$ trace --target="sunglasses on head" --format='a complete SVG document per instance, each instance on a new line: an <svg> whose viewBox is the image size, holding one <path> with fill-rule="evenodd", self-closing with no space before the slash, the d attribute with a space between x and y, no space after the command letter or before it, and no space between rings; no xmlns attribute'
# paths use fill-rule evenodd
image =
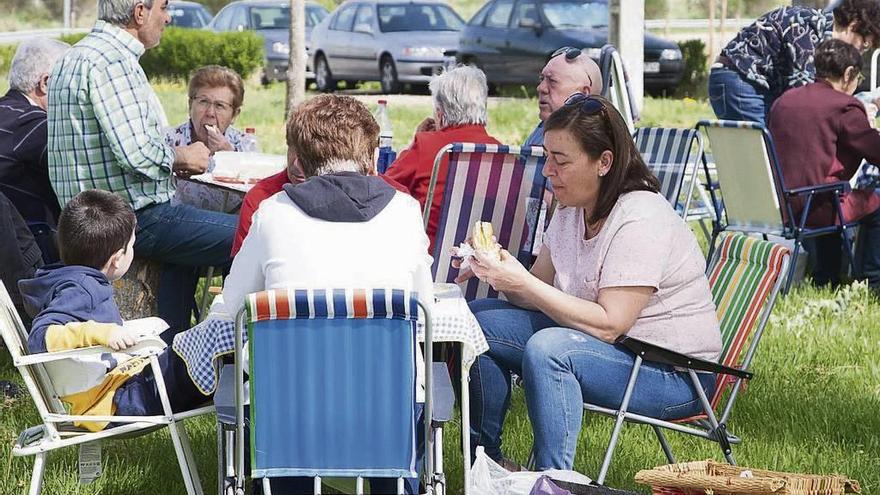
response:
<svg viewBox="0 0 880 495"><path fill-rule="evenodd" d="M584 49L567 46L558 49L551 54L550 59L552 59L560 55L564 54L566 62L571 62L578 58L584 51ZM592 79L589 73L587 75L589 82L590 87L592 87L593 83Z"/></svg>
<svg viewBox="0 0 880 495"><path fill-rule="evenodd" d="M595 98L590 95L579 92L573 94L566 99L564 103L565 106L578 106L579 110L587 115L592 115L604 112L605 108L604 104L599 99Z"/></svg>

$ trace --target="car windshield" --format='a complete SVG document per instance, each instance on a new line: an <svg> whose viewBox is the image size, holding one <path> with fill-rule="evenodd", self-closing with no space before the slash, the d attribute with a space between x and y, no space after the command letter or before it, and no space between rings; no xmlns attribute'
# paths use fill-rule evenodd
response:
<svg viewBox="0 0 880 495"><path fill-rule="evenodd" d="M607 28L609 20L608 2L555 0L546 0L542 2L544 14L551 26L560 29L584 29Z"/></svg>
<svg viewBox="0 0 880 495"><path fill-rule="evenodd" d="M464 21L448 6L437 4L421 4L410 3L406 4L378 4L379 27L382 32L420 31L461 31Z"/></svg>
<svg viewBox="0 0 880 495"><path fill-rule="evenodd" d="M260 7L252 7L250 10L251 21L255 30L286 29L290 28L290 8L278 6L262 6ZM307 6L305 9L306 27L313 27L326 17L327 11L320 7L315 7Z"/></svg>
<svg viewBox="0 0 880 495"><path fill-rule="evenodd" d="M210 22L210 17L203 8L184 6L176 6L172 4L168 9L168 13L171 17L171 25L190 28L202 28Z"/></svg>

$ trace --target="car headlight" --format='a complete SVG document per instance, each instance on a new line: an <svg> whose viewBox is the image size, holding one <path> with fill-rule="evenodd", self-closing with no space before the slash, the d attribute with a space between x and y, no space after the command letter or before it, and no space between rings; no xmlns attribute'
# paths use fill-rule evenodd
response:
<svg viewBox="0 0 880 495"><path fill-rule="evenodd" d="M682 60L682 54L680 50L676 48L671 49L665 49L661 51L660 56L660 60Z"/></svg>
<svg viewBox="0 0 880 495"><path fill-rule="evenodd" d="M443 49L439 47L416 46L414 47L407 47L403 48L402 53L404 56L421 57L443 57Z"/></svg>
<svg viewBox="0 0 880 495"><path fill-rule="evenodd" d="M281 54L288 55L290 51L288 43L280 42L280 41L272 44L272 51Z"/></svg>
<svg viewBox="0 0 880 495"><path fill-rule="evenodd" d="M597 60L600 58L601 54L601 48L587 48L583 50L582 51L582 52L592 59Z"/></svg>

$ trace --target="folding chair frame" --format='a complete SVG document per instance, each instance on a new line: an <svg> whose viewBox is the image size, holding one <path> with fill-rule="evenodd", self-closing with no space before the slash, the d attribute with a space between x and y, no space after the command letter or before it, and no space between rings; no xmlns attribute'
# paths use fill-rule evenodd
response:
<svg viewBox="0 0 880 495"><path fill-rule="evenodd" d="M443 472L442 449L442 432L434 418L433 390L434 370L430 364L433 353L433 336L430 310L421 301L416 301L422 312L424 320L425 388L425 399L423 412L424 444L424 480L428 494L444 495L446 480ZM244 446L247 439L244 431L245 411L244 388L245 380L243 363L245 322L247 315L247 308L246 304L237 312L235 320L234 374L235 388L235 444L232 448L234 452L235 474L232 488L235 495L244 494L244 489L245 457ZM271 484L268 477L261 478L263 492L267 495L271 495ZM314 476L314 493L320 495L322 485L321 476ZM356 477L356 494L363 494L363 477ZM218 438L222 449L227 445L222 431L218 426ZM404 494L404 478L398 478L397 493ZM218 467L221 473L226 467L221 459ZM221 478L219 489L224 490L223 482Z"/></svg>
<svg viewBox="0 0 880 495"><path fill-rule="evenodd" d="M777 202L780 206L781 229L771 228L761 228L748 224L741 225L730 223L725 210L718 196L719 189L723 193L723 184L711 181L708 160L704 158L703 165L707 180L707 187L715 212L715 218L708 256L710 260L714 252L718 235L724 231L731 231L761 234L765 240L771 234L795 241L791 259L796 260L805 239L836 233L841 237L848 264L852 269L855 258L852 240L848 231L856 227L856 223L845 223L840 199L843 194L850 191L850 184L845 181L788 189L786 185L772 139L767 129L759 123L717 120L700 120L696 126L697 129L713 127L752 129L761 133L773 178L773 189L777 195ZM814 198L821 194L831 194L833 206L838 221L833 225L813 228L806 225ZM798 197L805 197L805 204L800 217L795 216L790 200ZM783 287L783 294L788 291L792 283L797 263L791 263Z"/></svg>
<svg viewBox="0 0 880 495"><path fill-rule="evenodd" d="M515 211L504 211L504 225L494 225L500 242L505 245L502 235L507 225L510 231L510 240L505 247L526 266L530 265L535 246L540 242L538 234L544 226L540 225L541 207L544 202L546 179L540 174L545 158L543 149L537 147L525 147L471 143L453 143L441 148L435 158L423 213L423 221L426 229L429 223L435 190L443 157L452 153L489 154L515 156L517 161L537 160L531 182L521 184L521 188L528 187L530 192L526 198L512 195L509 189L504 196L487 196L483 198L473 198L485 202L479 212L472 206L468 212L473 220L480 219L490 222L496 214L496 209L488 210L485 206L499 204L510 206L513 200ZM438 231L435 240L432 273L435 282L444 283L453 282L444 271L450 260L449 248L465 240L459 217L455 217L456 225L454 235L448 238L441 230L449 223L447 215L452 213L441 208ZM468 301L476 297L498 297L498 293L487 284L473 279L462 289ZM445 209L455 199L452 194L454 178L452 167L450 162L442 204ZM470 166L468 180L478 179L476 167ZM517 211L521 208L528 210L531 200L537 209L523 212ZM515 236L521 231L526 239L515 240ZM548 216L553 212L547 211Z"/></svg>
<svg viewBox="0 0 880 495"><path fill-rule="evenodd" d="M620 337L616 343L625 347L636 356L620 408L615 409L584 403L584 410L617 417L597 480L599 484L604 483L619 438L619 434L625 421L650 425L654 431L669 462L676 463L675 458L661 428L668 429L703 438L718 443L728 463L735 465L731 445L741 443L740 439L728 432L726 425L736 399L744 381L753 378L749 368L778 295L783 285L791 256L786 253L782 257L780 269L765 303L753 337L740 366L735 368L691 357L626 336ZM669 365L685 369L699 397L706 419L686 424L661 420L633 413L628 411L629 404L641 366L645 361ZM715 412L699 381L697 372L710 372L735 378L720 417L716 416Z"/></svg>
<svg viewBox="0 0 880 495"><path fill-rule="evenodd" d="M140 339L137 345L126 351L148 356L163 407L163 414L154 416L126 416L72 415L68 413L55 391L44 364L92 355L115 352L108 348L100 346L36 354L27 354L27 334L12 304L5 287L0 283L0 332L7 347L44 424L24 430L12 450L12 456L23 456L34 455L35 459L29 491L29 495L35 495L40 493L48 453L59 448L116 438L128 438L149 433L164 426L168 427L187 493L193 495L203 493L194 457L191 450L189 438L182 423L185 419L212 412L214 407L204 407L180 413L172 412L157 356L166 346L158 337L145 337ZM91 432L73 427L73 421L113 422L120 425L96 432Z"/></svg>
<svg viewBox="0 0 880 495"><path fill-rule="evenodd" d="M603 84L601 95L609 98L613 105L623 117L631 134L635 133L635 101L627 84L627 78L626 71L619 53L614 45L606 44L601 49L600 62Z"/></svg>

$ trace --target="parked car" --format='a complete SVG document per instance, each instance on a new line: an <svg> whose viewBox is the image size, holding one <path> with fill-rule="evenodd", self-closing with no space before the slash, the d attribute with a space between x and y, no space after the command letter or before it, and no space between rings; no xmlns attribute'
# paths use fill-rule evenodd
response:
<svg viewBox="0 0 880 495"><path fill-rule="evenodd" d="M174 0L169 2L168 8L168 12L171 17L171 21L170 25L178 27L200 29L208 25L212 18L211 13L201 4L194 2L182 0Z"/></svg>
<svg viewBox="0 0 880 495"><path fill-rule="evenodd" d="M484 69L490 84L536 84L537 76L553 52L563 46L587 48L587 53L598 62L601 47L607 43L609 14L607 0L491 0L472 17L462 32L456 58L458 62L474 64ZM646 33L644 41L644 81L646 90L657 92L674 88L681 79L683 70L682 54L676 43Z"/></svg>
<svg viewBox="0 0 880 495"><path fill-rule="evenodd" d="M210 23L209 28L217 32L253 30L264 38L265 45L266 61L262 77L264 83L274 80L285 80L289 58L290 3L286 0L243 0L230 3L219 12ZM305 49L309 60L309 45L312 29L328 15L328 11L320 5L312 2L307 2L305 7L306 43ZM314 76L308 63L306 77L310 79Z"/></svg>
<svg viewBox="0 0 880 495"><path fill-rule="evenodd" d="M342 80L352 83L359 81L380 81L383 93L400 92L403 83L425 84L442 69L444 62L444 51L456 48L464 22L456 12L443 2L420 0L389 0L385 1L349 0L339 7L314 30L312 38L316 85L320 91L334 91L337 82Z"/></svg>

